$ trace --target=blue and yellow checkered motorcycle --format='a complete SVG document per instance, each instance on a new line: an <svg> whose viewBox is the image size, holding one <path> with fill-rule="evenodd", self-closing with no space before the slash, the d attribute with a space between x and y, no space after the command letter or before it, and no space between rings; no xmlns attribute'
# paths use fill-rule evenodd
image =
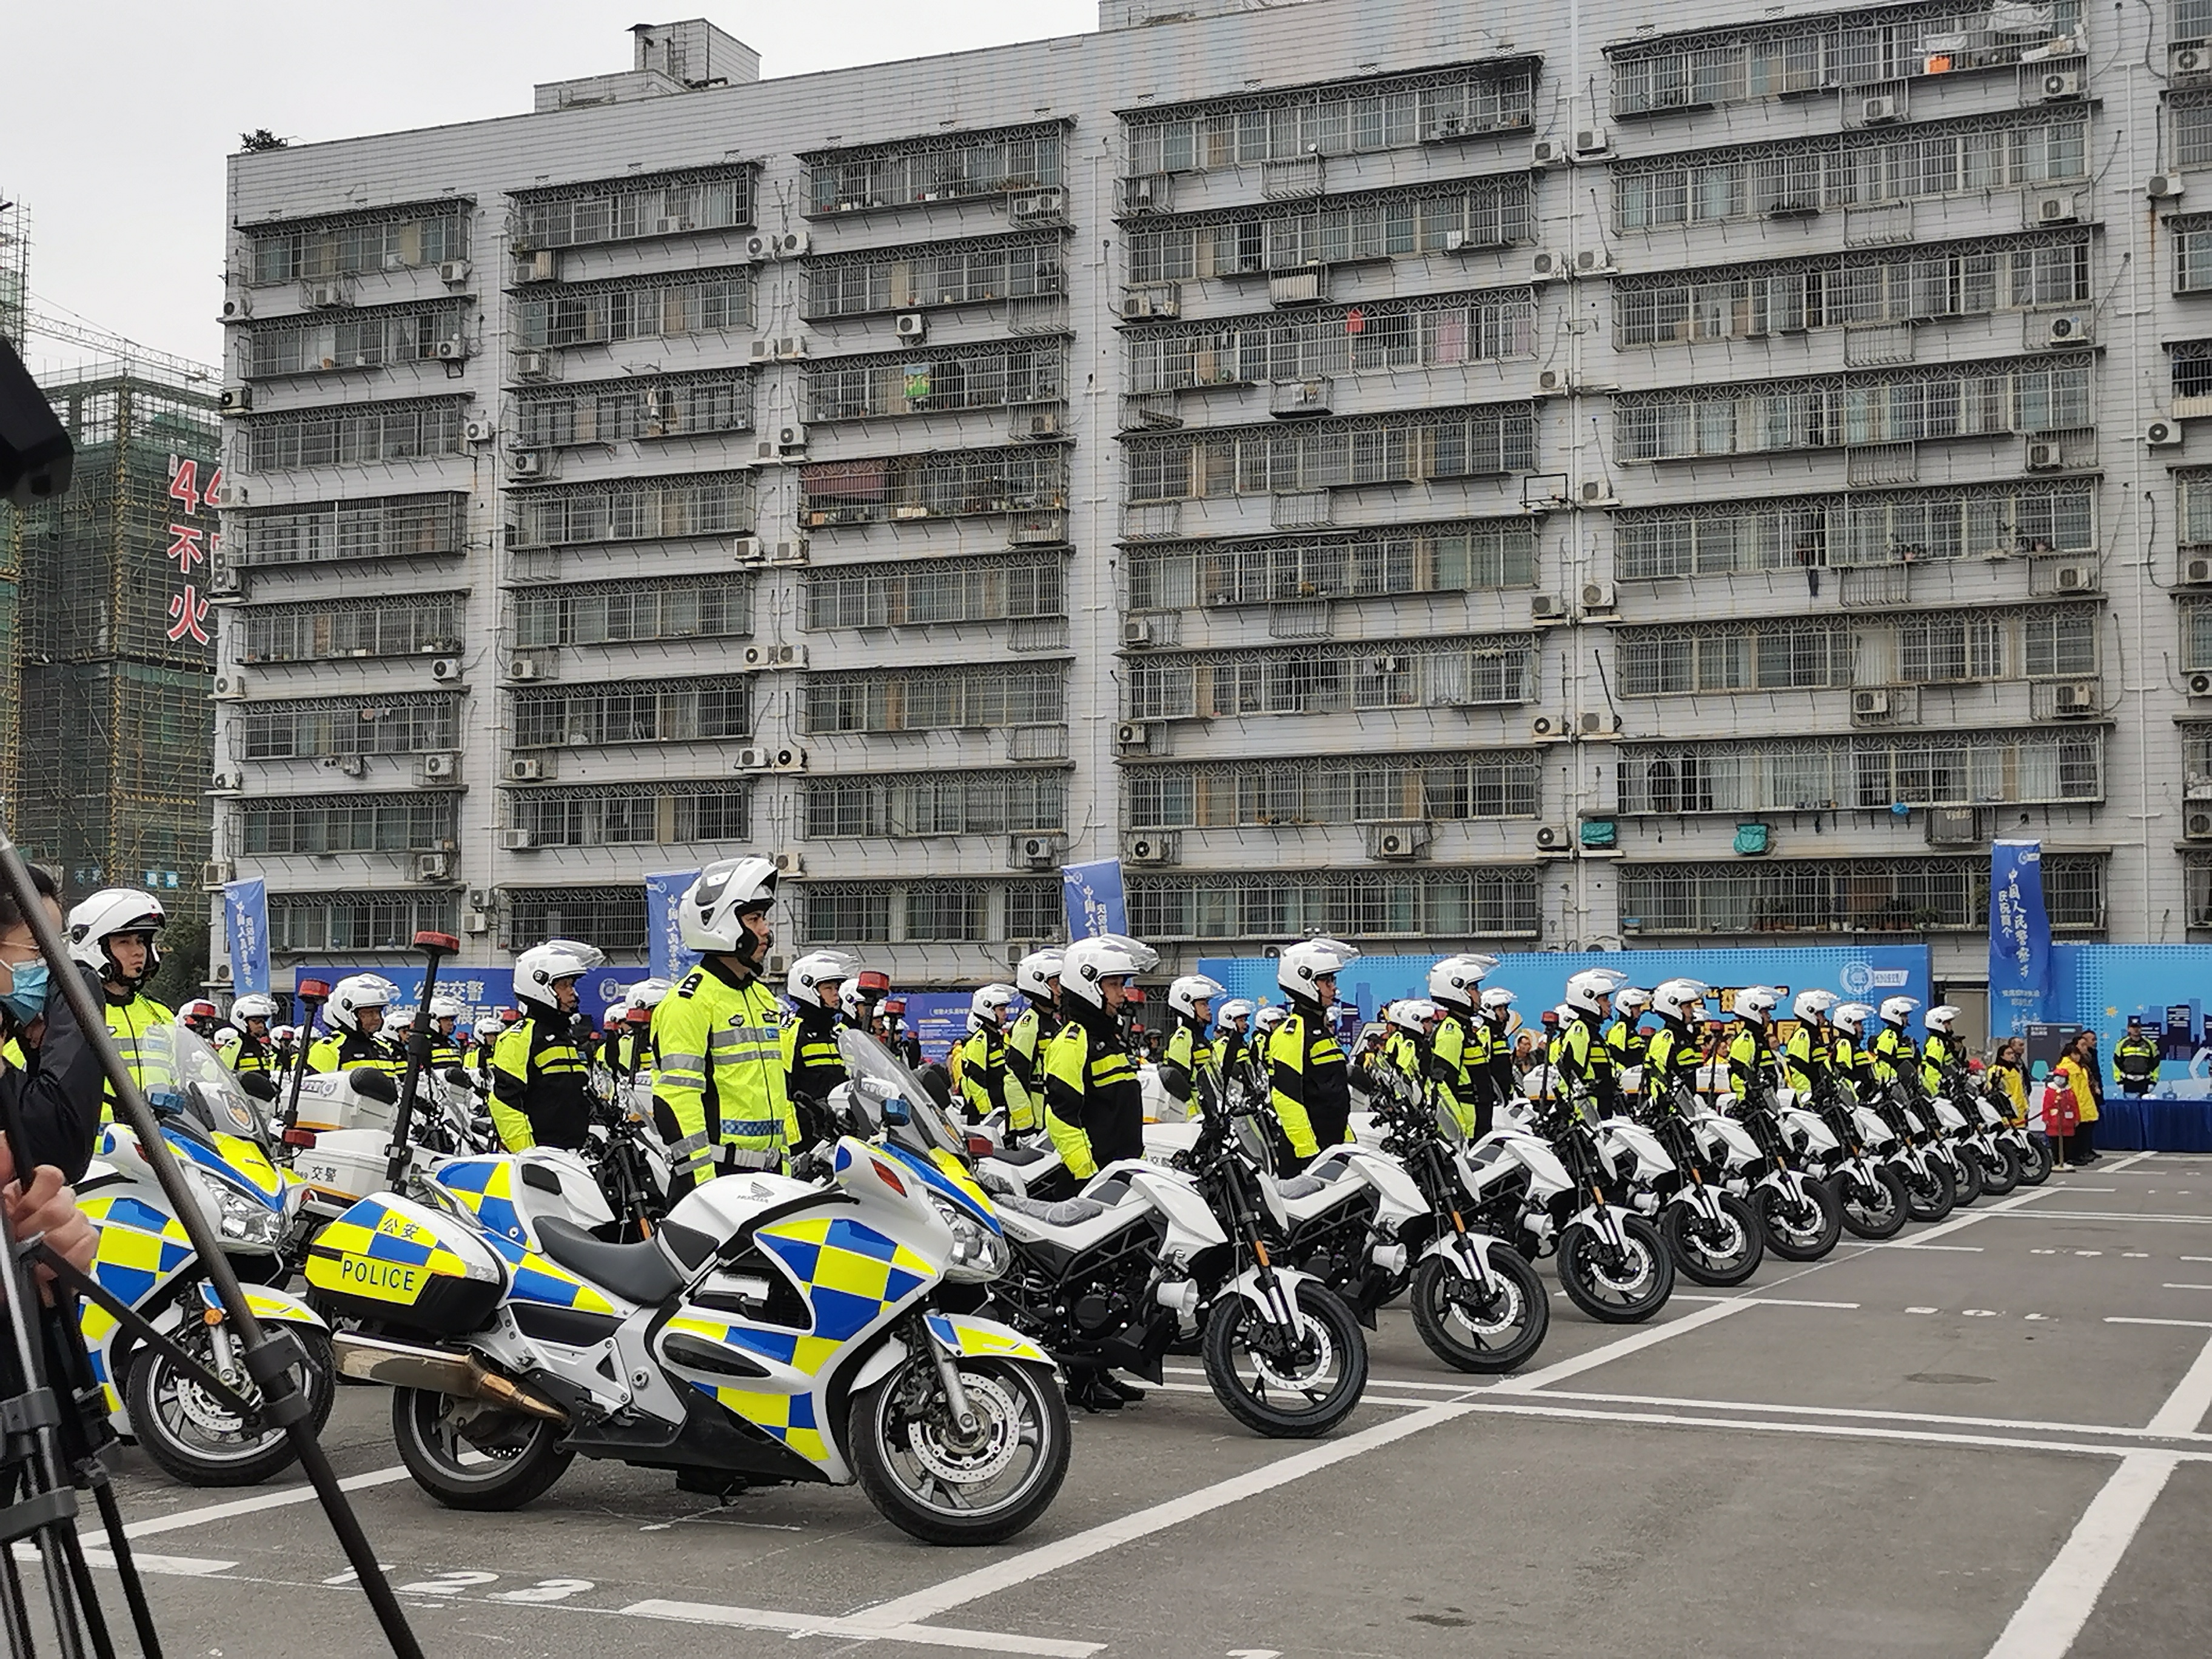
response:
<svg viewBox="0 0 2212 1659"><path fill-rule="evenodd" d="M128 1127L103 1127L90 1169L77 1187L80 1206L99 1231L91 1279L164 1340L157 1344L94 1298L79 1301L80 1328L117 1432L135 1438L167 1473L191 1485L253 1485L289 1466L295 1455L284 1431L234 1407L259 1400L191 1241ZM335 1377L326 1322L303 1302L283 1290L301 1192L276 1164L264 1112L207 1042L180 1027L144 1033L141 1045L167 1044L150 1097L168 1146L247 1291L256 1317L290 1332L302 1356L295 1374L319 1430L334 1401ZM227 1401L208 1376L233 1394ZM179 1362L179 1353L204 1375Z"/></svg>
<svg viewBox="0 0 2212 1659"><path fill-rule="evenodd" d="M449 1161L406 1194L365 1197L313 1240L305 1268L310 1285L360 1328L336 1339L343 1373L393 1386L392 1421L399 1455L417 1484L448 1507L489 1510L518 1508L545 1492L578 1455L677 1473L679 1487L724 1496L755 1484L858 1482L889 1521L927 1542L987 1544L1017 1535L1050 1505L1067 1468L1071 1433L1052 1358L1023 1335L971 1313L1009 1256L982 1194L925 1163L847 1136L826 1151L815 1183L771 1173L731 1175L701 1183L643 1243L607 1243L619 1230L591 1168L572 1153L548 1151Z"/></svg>

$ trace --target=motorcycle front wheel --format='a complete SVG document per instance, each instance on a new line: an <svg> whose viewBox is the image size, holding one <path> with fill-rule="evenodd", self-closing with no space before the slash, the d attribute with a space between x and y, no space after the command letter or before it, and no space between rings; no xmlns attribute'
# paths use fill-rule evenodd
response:
<svg viewBox="0 0 2212 1659"><path fill-rule="evenodd" d="M1437 1358L1455 1370L1475 1373L1502 1373L1526 1362L1540 1346L1549 1328L1548 1300L1534 1269L1515 1251L1497 1248L1488 1257L1494 1284L1487 1297L1478 1282L1447 1256L1429 1256L1419 1264L1413 1276L1410 1306L1417 1334Z"/></svg>
<svg viewBox="0 0 2212 1659"><path fill-rule="evenodd" d="M1802 1262L1820 1260L1833 1249L1842 1232L1842 1207L1832 1188L1818 1181L1804 1177L1791 1183L1796 1200L1771 1186L1755 1188L1753 1199L1764 1231L1766 1248L1784 1261Z"/></svg>
<svg viewBox="0 0 2212 1659"><path fill-rule="evenodd" d="M1955 1142L1950 1145L1955 1204L1958 1208L1970 1206L1984 1195L1984 1187L1981 1166L1970 1148Z"/></svg>
<svg viewBox="0 0 2212 1659"><path fill-rule="evenodd" d="M1985 1144L1977 1143L1972 1156L1980 1167L1984 1194L1990 1196L2000 1196L2012 1192L2020 1183L2022 1171L2021 1159L2017 1150L2002 1139L1993 1139Z"/></svg>
<svg viewBox="0 0 2212 1659"><path fill-rule="evenodd" d="M1718 1218L1707 1218L1685 1202L1670 1204L1662 1216L1660 1230L1679 1272L1698 1285L1731 1287L1747 1279L1761 1263L1765 1249L1759 1221L1750 1204L1732 1193L1716 1192Z"/></svg>
<svg viewBox="0 0 2212 1659"><path fill-rule="evenodd" d="M1619 1221L1626 1248L1617 1254L1594 1227L1580 1221L1571 1224L1561 1233L1557 1260L1561 1285L1570 1299L1590 1318L1607 1323L1641 1322L1656 1313L1671 1296L1674 1280L1674 1265L1659 1231L1641 1216L1622 1215Z"/></svg>
<svg viewBox="0 0 2212 1659"><path fill-rule="evenodd" d="M1838 1174L1831 1184L1838 1199L1842 1226L1856 1237L1883 1241L1894 1237L1905 1224L1909 1216L1909 1200L1905 1180L1893 1165L1872 1164L1870 1179L1848 1166Z"/></svg>
<svg viewBox="0 0 2212 1659"><path fill-rule="evenodd" d="M2053 1168L2053 1156L2048 1138L2037 1134L2027 1134L2021 1137L2025 1146L2014 1147L2020 1157L2021 1170L2018 1183L2030 1187L2039 1187L2046 1182Z"/></svg>
<svg viewBox="0 0 2212 1659"><path fill-rule="evenodd" d="M1208 1382L1224 1408L1249 1430L1270 1437L1316 1437L1333 1431L1358 1403L1368 1376L1368 1354L1364 1337L1351 1309L1320 1283L1309 1280L1297 1285L1297 1329L1288 1332L1261 1316L1250 1300L1233 1291L1224 1294L1213 1307L1203 1336L1203 1359Z"/></svg>
<svg viewBox="0 0 2212 1659"><path fill-rule="evenodd" d="M186 1484L201 1487L257 1485L290 1466L296 1455L283 1429L232 1413L158 1352L146 1347L135 1356L127 1381L127 1400L134 1431L142 1447L167 1474ZM328 1334L309 1326L293 1329L307 1363L292 1370L293 1381L307 1399L312 1428L319 1434L331 1412L335 1394L335 1366ZM213 1355L203 1327L194 1322L174 1338L203 1364L213 1367Z"/></svg>
<svg viewBox="0 0 2212 1659"><path fill-rule="evenodd" d="M1050 1370L1039 1364L962 1357L955 1362L975 1425L965 1429L953 1420L933 1364L927 1357L908 1361L854 1397L848 1418L853 1465L861 1487L885 1519L916 1539L939 1545L986 1545L1012 1538L1031 1525L1053 1502L1065 1478L1071 1456L1072 1432L1063 1395Z"/></svg>
<svg viewBox="0 0 2212 1659"><path fill-rule="evenodd" d="M1956 1205L1956 1192L1949 1164L1940 1158L1924 1157L1918 1166L1907 1163L1899 1170L1906 1185L1909 1215L1913 1221L1936 1222L1948 1216Z"/></svg>
<svg viewBox="0 0 2212 1659"><path fill-rule="evenodd" d="M550 1488L573 1461L574 1454L560 1444L566 1430L561 1422L532 1414L501 1410L483 1401L459 1399L430 1390L403 1387L394 1389L392 1422L396 1448L410 1474L426 1492L449 1509L481 1511L507 1511L528 1504Z"/></svg>

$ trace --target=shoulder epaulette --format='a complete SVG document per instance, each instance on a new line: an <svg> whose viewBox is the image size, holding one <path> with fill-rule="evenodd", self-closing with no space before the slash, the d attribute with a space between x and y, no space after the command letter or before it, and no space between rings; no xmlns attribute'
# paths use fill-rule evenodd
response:
<svg viewBox="0 0 2212 1659"><path fill-rule="evenodd" d="M695 969L684 978L678 987L676 994L685 999L692 997L703 983L705 976L702 969Z"/></svg>

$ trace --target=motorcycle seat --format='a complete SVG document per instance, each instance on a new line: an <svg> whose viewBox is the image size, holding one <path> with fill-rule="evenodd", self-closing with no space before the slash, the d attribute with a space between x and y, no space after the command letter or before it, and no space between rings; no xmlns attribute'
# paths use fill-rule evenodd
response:
<svg viewBox="0 0 2212 1659"><path fill-rule="evenodd" d="M1053 1203L1008 1195L994 1198L997 1207L1015 1212L1046 1225L1063 1228L1075 1226L1106 1215L1109 1206L1088 1199L1076 1198Z"/></svg>
<svg viewBox="0 0 2212 1659"><path fill-rule="evenodd" d="M1279 1195L1285 1200L1291 1200L1308 1197L1322 1191L1328 1183L1319 1176L1302 1175L1278 1182Z"/></svg>
<svg viewBox="0 0 2212 1659"><path fill-rule="evenodd" d="M1005 1146L999 1148L989 1156L997 1161L1017 1167L1023 1167L1043 1161L1048 1155L1042 1148L1027 1146Z"/></svg>
<svg viewBox="0 0 2212 1659"><path fill-rule="evenodd" d="M540 1247L552 1261L595 1285L635 1304L649 1306L661 1303L679 1291L685 1280L655 1241L623 1244L604 1243L566 1218L545 1216L535 1224Z"/></svg>

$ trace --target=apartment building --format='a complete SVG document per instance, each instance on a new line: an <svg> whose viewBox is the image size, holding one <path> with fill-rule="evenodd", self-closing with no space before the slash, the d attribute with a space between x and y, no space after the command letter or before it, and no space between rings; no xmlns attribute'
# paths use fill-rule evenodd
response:
<svg viewBox="0 0 2212 1659"><path fill-rule="evenodd" d="M1133 927L1177 963L1327 929L1380 950L1929 938L1941 977L1979 977L1991 837L2038 836L2059 935L2151 942L2212 937L2212 0L2091 14L2075 0L1885 6L1448 4L1433 0L1107 0L1097 33L781 80L706 22L639 27L629 71L540 88L527 115L237 156L232 162L216 878L266 876L279 960L373 959L434 923L487 963L551 932L642 952L645 875L750 848L782 860L794 900L785 940L855 947L909 984L979 982L1060 928L1059 865L1121 856Z"/></svg>

